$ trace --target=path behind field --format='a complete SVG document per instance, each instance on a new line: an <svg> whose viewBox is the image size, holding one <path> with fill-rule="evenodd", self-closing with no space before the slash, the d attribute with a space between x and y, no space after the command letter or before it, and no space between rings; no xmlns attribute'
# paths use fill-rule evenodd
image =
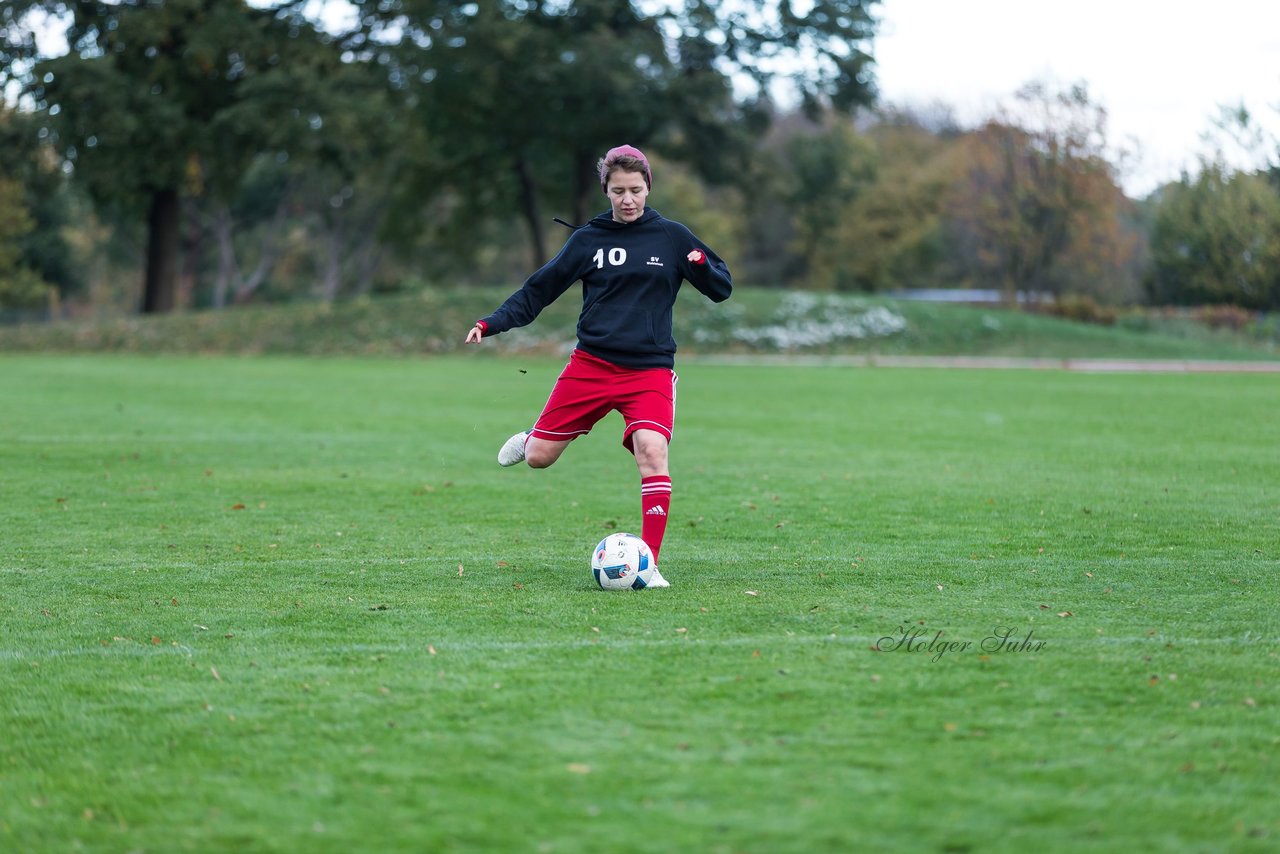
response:
<svg viewBox="0 0 1280 854"><path fill-rule="evenodd" d="M1165 359L1077 358L1035 358L956 356L836 355L710 355L685 357L681 360L707 364L763 364L815 366L1029 370L1056 370L1087 373L1280 373L1280 361L1177 360Z"/></svg>

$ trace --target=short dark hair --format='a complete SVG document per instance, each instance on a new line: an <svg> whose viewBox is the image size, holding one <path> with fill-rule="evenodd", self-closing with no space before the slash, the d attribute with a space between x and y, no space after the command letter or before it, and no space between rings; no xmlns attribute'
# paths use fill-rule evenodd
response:
<svg viewBox="0 0 1280 854"><path fill-rule="evenodd" d="M610 150L597 164L597 169L601 184L602 190L607 190L608 180L615 171L622 171L641 173L646 181L646 186L651 189L652 183L651 170L647 159L641 151L633 147L624 145Z"/></svg>

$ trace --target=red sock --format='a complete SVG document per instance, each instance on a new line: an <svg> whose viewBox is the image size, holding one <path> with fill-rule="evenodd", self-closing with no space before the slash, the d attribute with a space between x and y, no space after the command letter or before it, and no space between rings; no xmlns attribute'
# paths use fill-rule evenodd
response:
<svg viewBox="0 0 1280 854"><path fill-rule="evenodd" d="M642 478L641 487L642 509L642 538L650 548L656 563L666 529L672 489L670 476L657 475Z"/></svg>

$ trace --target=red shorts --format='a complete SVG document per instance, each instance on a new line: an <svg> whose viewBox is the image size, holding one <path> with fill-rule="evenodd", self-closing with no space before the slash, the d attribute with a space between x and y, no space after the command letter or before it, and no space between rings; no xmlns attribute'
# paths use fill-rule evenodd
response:
<svg viewBox="0 0 1280 854"><path fill-rule="evenodd" d="M623 445L632 451L632 435L636 429L650 429L662 433L670 443L673 436L676 375L670 368L637 369L622 367L576 349L558 379L542 412L534 426L532 435L543 440L564 441L589 433L593 426L612 410L620 411L624 420Z"/></svg>

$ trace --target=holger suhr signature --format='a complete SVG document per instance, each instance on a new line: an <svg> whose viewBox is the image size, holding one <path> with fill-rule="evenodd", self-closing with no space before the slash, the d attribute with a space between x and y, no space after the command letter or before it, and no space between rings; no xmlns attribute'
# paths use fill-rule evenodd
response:
<svg viewBox="0 0 1280 854"><path fill-rule="evenodd" d="M904 625L898 628L895 633L880 638L872 648L881 652L894 652L898 651L929 654L931 662L939 661L948 654L978 651L987 654L1040 652L1046 647L1046 641L1034 638L1034 629L1029 629L1022 633L1011 627L996 627L993 632L979 641L948 639L944 631Z"/></svg>

